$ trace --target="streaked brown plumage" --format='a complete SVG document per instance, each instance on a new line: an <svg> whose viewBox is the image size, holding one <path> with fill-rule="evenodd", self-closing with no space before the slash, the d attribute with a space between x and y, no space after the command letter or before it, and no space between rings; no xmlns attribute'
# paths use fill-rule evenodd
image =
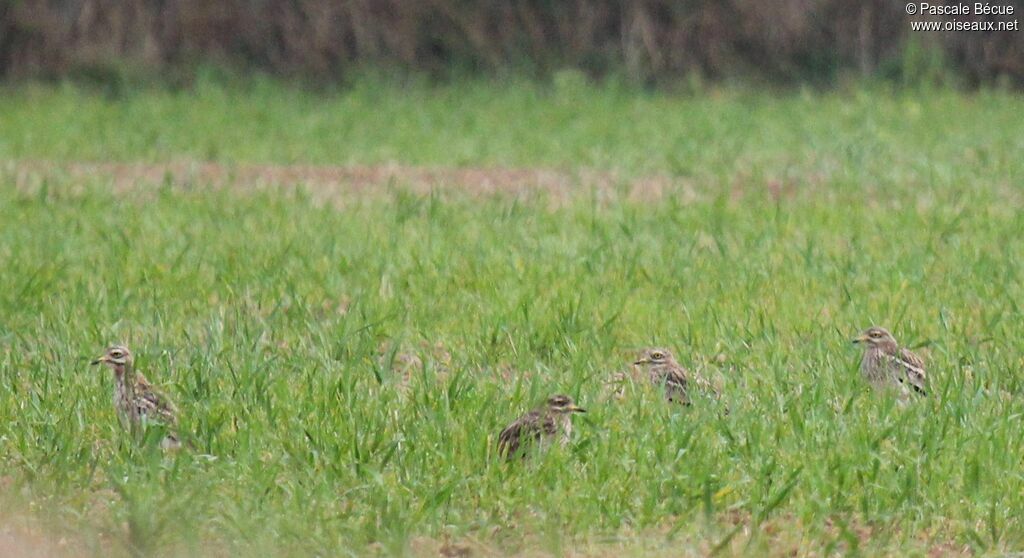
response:
<svg viewBox="0 0 1024 558"><path fill-rule="evenodd" d="M123 423L134 432L138 432L141 425L153 423L163 425L168 428L168 433L160 445L165 449L177 449L180 445L180 441L173 429L176 423L176 409L171 401L153 387L143 374L135 370L132 354L127 347L115 345L108 348L104 354L92 361L93 365L103 364L114 370L115 384L113 397L114 405Z"/></svg>
<svg viewBox="0 0 1024 558"><path fill-rule="evenodd" d="M534 445L545 446L557 438L562 444L567 444L570 439L572 431L571 414L587 412L583 408L576 406L571 397L564 395L554 395L549 397L544 406L539 407L525 414L510 424L498 435L498 453L510 460L520 456L525 456L529 447Z"/></svg>
<svg viewBox="0 0 1024 558"><path fill-rule="evenodd" d="M677 362L669 350L657 347L644 349L634 364L646 369L649 381L658 388L663 388L668 401L685 405L691 405L691 397L690 388L695 386L699 390L715 397L719 396L717 390L712 383L701 377L692 374Z"/></svg>
<svg viewBox="0 0 1024 558"><path fill-rule="evenodd" d="M906 348L901 348L890 332L880 327L869 327L852 341L864 345L865 349L860 366L861 375L875 388L898 388L904 396L912 392L923 396L927 394L927 379L924 360Z"/></svg>

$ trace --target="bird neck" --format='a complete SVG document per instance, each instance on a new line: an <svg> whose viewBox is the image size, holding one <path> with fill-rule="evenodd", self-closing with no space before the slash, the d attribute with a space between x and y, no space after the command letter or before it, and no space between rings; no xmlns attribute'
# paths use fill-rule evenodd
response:
<svg viewBox="0 0 1024 558"><path fill-rule="evenodd" d="M672 358L669 358L662 361L652 363L652 367L661 368L665 369L678 368L679 364Z"/></svg>
<svg viewBox="0 0 1024 558"><path fill-rule="evenodd" d="M135 372L132 363L127 363L114 366L114 370L116 381L129 391L134 389Z"/></svg>
<svg viewBox="0 0 1024 558"><path fill-rule="evenodd" d="M559 429L564 438L568 438L571 434L572 430L571 413L558 412L560 413L555 413L554 421L559 425Z"/></svg>
<svg viewBox="0 0 1024 558"><path fill-rule="evenodd" d="M891 356L895 354L895 349L890 350L886 347L882 346L871 346L865 352L862 360L863 366L875 366L887 360Z"/></svg>
<svg viewBox="0 0 1024 558"><path fill-rule="evenodd" d="M655 364L650 367L650 371L653 376L662 376L671 372L681 370L681 367L673 361L668 361L656 364Z"/></svg>
<svg viewBox="0 0 1024 558"><path fill-rule="evenodd" d="M878 345L876 348L884 354L889 355L893 355L898 354L899 348L896 342L891 340L888 340Z"/></svg>

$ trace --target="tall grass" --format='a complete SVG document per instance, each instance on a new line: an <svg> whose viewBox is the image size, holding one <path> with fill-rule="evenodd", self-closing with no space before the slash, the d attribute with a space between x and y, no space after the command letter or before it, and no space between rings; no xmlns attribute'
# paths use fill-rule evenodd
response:
<svg viewBox="0 0 1024 558"><path fill-rule="evenodd" d="M997 95L724 97L705 99L623 95L601 90L576 94L479 88L323 98L274 93L175 95L154 92L114 103L69 90L21 92L0 103L0 135L8 158L111 159L192 157L218 146L220 160L434 164L591 166L670 174L677 181L662 196L639 198L582 184L570 198L554 203L543 194L482 196L458 189L413 196L399 183L328 206L306 193L146 184L115 194L106 180L5 174L0 194L0 422L0 458L7 506L40 516L96 553L149 554L420 554L426 541L470 541L494 552L757 553L948 551L963 547L982 553L1020 549L1022 527L1021 370L1021 140L1007 115L1019 109L1019 99ZM174 397L196 449L171 456L129 442L112 414L110 373L88 367L87 360L113 340L129 343L144 371ZM872 322L889 326L902 341L927 353L934 396L905 407L864 389L850 336ZM605 379L626 366L638 346L670 345L684 363L722 382L724 399L675 410L641 388L619 402L606 396ZM571 445L526 464L504 464L495 455L496 433L518 414L553 392L568 392L589 409Z"/></svg>

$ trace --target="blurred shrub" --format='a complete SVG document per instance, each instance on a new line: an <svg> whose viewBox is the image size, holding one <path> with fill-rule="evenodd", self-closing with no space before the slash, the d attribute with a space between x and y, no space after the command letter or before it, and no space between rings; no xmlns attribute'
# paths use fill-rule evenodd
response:
<svg viewBox="0 0 1024 558"><path fill-rule="evenodd" d="M514 72L545 76L570 67L595 78L617 73L632 82L650 85L669 81L687 83L736 78L789 82L831 83L846 76L885 76L907 82L955 71L961 84L974 85L999 79L1024 86L1024 34L1017 32L985 33L911 33L903 2L887 0L616 0L0 0L0 73L6 77L72 77L120 80L135 74L158 74L173 81L187 80L201 63L327 82L339 82L361 67L391 67L438 75ZM925 71L913 66L916 59L930 65ZM937 60L949 66L940 71L932 66Z"/></svg>

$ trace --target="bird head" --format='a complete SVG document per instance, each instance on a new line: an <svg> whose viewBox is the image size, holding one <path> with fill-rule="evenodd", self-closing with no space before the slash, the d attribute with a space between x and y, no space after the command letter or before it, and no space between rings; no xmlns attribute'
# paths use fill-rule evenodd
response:
<svg viewBox="0 0 1024 558"><path fill-rule="evenodd" d="M674 357L669 350L662 348L647 348L642 351L639 358L633 363L637 365L657 365L669 363L674 361Z"/></svg>
<svg viewBox="0 0 1024 558"><path fill-rule="evenodd" d="M566 395L554 395L549 398L547 402L549 410L555 413L585 413L586 410L574 404L574 402L572 398Z"/></svg>
<svg viewBox="0 0 1024 558"><path fill-rule="evenodd" d="M873 348L891 348L893 349L897 347L897 343L895 339L889 331L881 327L873 326L860 333L853 341L856 345L862 343Z"/></svg>
<svg viewBox="0 0 1024 558"><path fill-rule="evenodd" d="M106 350L103 355L99 356L90 363L94 365L104 364L119 372L123 372L126 368L130 368L132 364L132 355L127 347L119 345L113 345Z"/></svg>

